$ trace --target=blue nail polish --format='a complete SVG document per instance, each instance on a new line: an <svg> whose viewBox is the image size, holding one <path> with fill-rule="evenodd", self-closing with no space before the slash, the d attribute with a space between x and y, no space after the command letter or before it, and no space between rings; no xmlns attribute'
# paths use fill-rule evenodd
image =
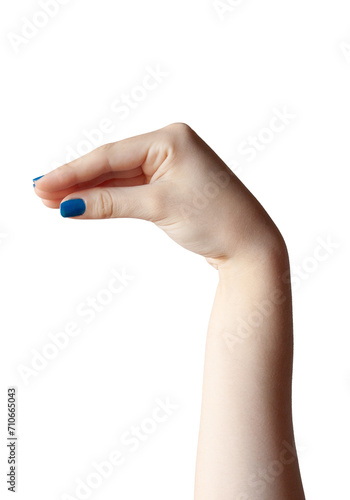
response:
<svg viewBox="0 0 350 500"><path fill-rule="evenodd" d="M63 202L60 206L60 213L62 217L73 217L81 215L85 212L86 206L84 200L82 199L76 198L78 199L71 199Z"/></svg>
<svg viewBox="0 0 350 500"><path fill-rule="evenodd" d="M35 187L35 181L36 181L43 177L45 175L42 175L33 179L33 187Z"/></svg>

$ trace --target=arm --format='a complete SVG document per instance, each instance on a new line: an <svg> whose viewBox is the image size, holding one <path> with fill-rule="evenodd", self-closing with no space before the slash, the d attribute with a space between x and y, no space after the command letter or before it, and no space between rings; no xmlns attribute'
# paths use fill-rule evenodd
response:
<svg viewBox="0 0 350 500"><path fill-rule="evenodd" d="M219 499L226 500L304 500L293 433L291 399L292 362L293 350L291 295L290 286L284 283L281 277L288 267L288 256L283 240L276 236L275 240L265 242L247 249L240 262L231 263L219 269L219 282L213 307L207 336L203 388L201 420L197 455L195 493L195 500Z"/></svg>
<svg viewBox="0 0 350 500"><path fill-rule="evenodd" d="M60 208L62 216L77 220L88 219L131 217L152 221L181 246L205 257L219 272L219 282L207 336L202 405L195 484L195 500L304 500L293 434L291 406L292 342L291 289L280 279L288 266L287 252L279 231L258 201L202 139L189 127L183 124L174 124L162 129L104 146L35 180L35 192L49 208Z"/></svg>

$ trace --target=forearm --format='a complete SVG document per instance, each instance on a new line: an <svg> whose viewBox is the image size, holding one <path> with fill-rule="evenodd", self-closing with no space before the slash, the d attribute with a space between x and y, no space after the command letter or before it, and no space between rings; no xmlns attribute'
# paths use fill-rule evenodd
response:
<svg viewBox="0 0 350 500"><path fill-rule="evenodd" d="M230 264L219 269L219 282L210 321L207 337L204 372L202 406L196 469L195 500L304 500L294 441L291 408L291 390L293 343L291 295L290 286L282 281L282 276L289 266L287 253L284 244L280 242L275 245L265 245L249 255L237 259L234 266Z"/></svg>

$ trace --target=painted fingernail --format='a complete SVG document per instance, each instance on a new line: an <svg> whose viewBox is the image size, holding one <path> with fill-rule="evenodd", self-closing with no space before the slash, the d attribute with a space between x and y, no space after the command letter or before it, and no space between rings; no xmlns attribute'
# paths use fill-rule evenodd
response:
<svg viewBox="0 0 350 500"><path fill-rule="evenodd" d="M85 212L86 206L84 200L82 199L76 198L78 199L71 199L63 202L60 206L60 213L62 217L73 217L81 215Z"/></svg>
<svg viewBox="0 0 350 500"><path fill-rule="evenodd" d="M35 181L36 181L43 177L45 175L42 175L38 177L33 179L33 187L35 187Z"/></svg>

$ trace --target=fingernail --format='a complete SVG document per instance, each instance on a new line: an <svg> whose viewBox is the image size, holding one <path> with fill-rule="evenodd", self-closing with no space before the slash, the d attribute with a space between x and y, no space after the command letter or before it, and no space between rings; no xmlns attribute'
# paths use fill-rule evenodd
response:
<svg viewBox="0 0 350 500"><path fill-rule="evenodd" d="M71 199L63 202L60 206L60 213L62 217L73 217L81 215L85 212L86 206L84 200L82 199L76 198L78 199Z"/></svg>
<svg viewBox="0 0 350 500"><path fill-rule="evenodd" d="M38 177L33 179L33 187L35 187L35 181L36 181L43 177L45 175L42 175Z"/></svg>

